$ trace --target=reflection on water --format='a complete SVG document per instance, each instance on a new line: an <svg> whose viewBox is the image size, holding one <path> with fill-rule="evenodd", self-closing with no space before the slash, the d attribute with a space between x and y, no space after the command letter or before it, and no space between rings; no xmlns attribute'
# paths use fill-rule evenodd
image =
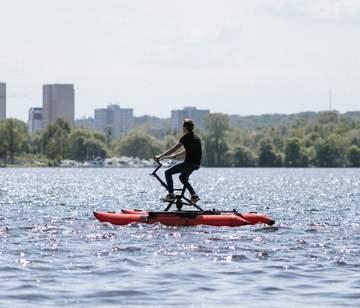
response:
<svg viewBox="0 0 360 308"><path fill-rule="evenodd" d="M148 176L148 169L2 169L0 175L0 302L4 306L28 305L122 305L179 306L238 305L258 307L266 302L268 306L287 306L290 300L294 305L353 306L360 303L360 237L359 232L360 174L357 169L201 169L191 179L202 199L204 207L264 212L276 220L276 226L249 226L237 228L197 227L167 227L159 225L133 225L122 227L99 223L92 215L93 210L117 211L121 208L142 208L159 210L165 205L158 201L165 191L155 180Z"/></svg>

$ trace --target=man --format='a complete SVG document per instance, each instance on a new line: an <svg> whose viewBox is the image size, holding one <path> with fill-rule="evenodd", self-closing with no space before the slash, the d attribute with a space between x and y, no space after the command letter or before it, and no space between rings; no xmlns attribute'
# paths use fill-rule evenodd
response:
<svg viewBox="0 0 360 308"><path fill-rule="evenodd" d="M185 158L184 162L177 164L166 170L165 175L169 194L164 199L164 201L169 202L175 201L174 189L172 175L175 174L180 173L179 179L189 191L191 195L191 201L195 203L200 200L200 199L189 182L188 179L193 171L199 169L202 155L201 141L199 137L193 133L194 125L192 119L185 119L183 122L183 132L184 134L177 144L162 154L155 156L155 160L160 160L166 158L174 159L179 155L185 153Z"/></svg>

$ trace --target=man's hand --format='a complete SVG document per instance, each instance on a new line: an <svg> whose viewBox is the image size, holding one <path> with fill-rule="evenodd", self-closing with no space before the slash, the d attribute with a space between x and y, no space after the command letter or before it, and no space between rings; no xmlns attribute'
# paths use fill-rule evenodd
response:
<svg viewBox="0 0 360 308"><path fill-rule="evenodd" d="M154 160L156 161L160 161L162 159L161 155L156 155L158 156L154 156Z"/></svg>

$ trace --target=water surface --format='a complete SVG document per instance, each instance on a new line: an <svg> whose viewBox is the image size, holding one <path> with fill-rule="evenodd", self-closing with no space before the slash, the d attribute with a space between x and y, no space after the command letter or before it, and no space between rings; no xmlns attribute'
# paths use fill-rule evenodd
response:
<svg viewBox="0 0 360 308"><path fill-rule="evenodd" d="M159 225L134 225L122 227L99 223L93 216L93 210L115 211L124 208L161 209L165 205L158 201L165 191L149 174L150 169L0 169L0 307L23 306L31 307L68 305L81 307L90 306L182 306L205 307L222 305L252 307L266 306L270 307L301 306L360 306L360 221L359 217L360 193L360 173L358 169L203 169L194 174L192 181L202 199L201 205L206 208L229 209L235 208L241 211L258 211L272 216L276 221L276 226L248 226L237 228L200 226L196 227L167 227Z"/></svg>

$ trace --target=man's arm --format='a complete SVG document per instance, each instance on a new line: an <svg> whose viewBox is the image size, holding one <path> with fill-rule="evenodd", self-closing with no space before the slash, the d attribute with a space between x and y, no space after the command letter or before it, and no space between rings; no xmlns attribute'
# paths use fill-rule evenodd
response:
<svg viewBox="0 0 360 308"><path fill-rule="evenodd" d="M167 156L163 156L162 159L174 159L178 156L182 155L186 153L185 149L182 149L172 154Z"/></svg>
<svg viewBox="0 0 360 308"><path fill-rule="evenodd" d="M176 152L180 149L182 145L181 143L177 143L175 146L171 147L171 148L160 155L155 156L154 159L156 160L160 160Z"/></svg>

